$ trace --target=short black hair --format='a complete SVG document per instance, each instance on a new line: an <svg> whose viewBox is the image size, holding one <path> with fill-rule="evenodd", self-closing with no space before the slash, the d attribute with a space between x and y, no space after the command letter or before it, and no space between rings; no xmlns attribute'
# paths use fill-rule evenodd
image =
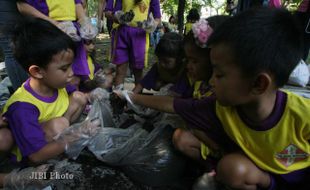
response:
<svg viewBox="0 0 310 190"><path fill-rule="evenodd" d="M227 20L215 30L208 40L209 47L218 44L225 44L231 48L234 58L234 62L241 70L244 76L256 76L259 72L266 71L272 74L274 78L274 82L277 87L283 86L288 80L290 74L300 60L302 53L301 29L300 29L297 21L293 15L286 10L280 9L257 8L245 11Z"/></svg>
<svg viewBox="0 0 310 190"><path fill-rule="evenodd" d="M187 18L187 21L198 21L200 19L200 15L198 9L194 8L190 9L190 10L186 18Z"/></svg>
<svg viewBox="0 0 310 190"><path fill-rule="evenodd" d="M183 56L184 56L184 54L183 41L182 36L177 33L173 32L167 32L169 33L165 33L161 38L155 49L155 55L158 57L166 57L179 58Z"/></svg>
<svg viewBox="0 0 310 190"><path fill-rule="evenodd" d="M53 56L62 51L66 50L71 49L75 56L76 46L74 41L66 34L54 25L47 21L39 18L27 17L19 21L15 27L13 33L13 47L14 55L16 59L27 72L31 65L36 65L45 69L52 59Z"/></svg>

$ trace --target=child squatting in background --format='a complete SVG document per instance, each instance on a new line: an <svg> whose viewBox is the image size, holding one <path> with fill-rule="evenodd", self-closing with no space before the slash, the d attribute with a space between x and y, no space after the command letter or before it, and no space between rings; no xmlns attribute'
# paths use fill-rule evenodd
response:
<svg viewBox="0 0 310 190"><path fill-rule="evenodd" d="M174 84L170 89L175 96L187 97L191 96L191 87L185 70L186 64L184 60L183 40L179 34L172 32L165 34L160 40L155 50L155 55L157 56L158 62L154 64L150 70L136 86L133 90L134 93L141 93L144 88L150 90L150 89L158 91L162 87L168 84Z"/></svg>
<svg viewBox="0 0 310 190"><path fill-rule="evenodd" d="M288 92L279 90L287 81L291 73L301 58L302 51L301 30L295 18L286 10L261 8L248 10L230 18L216 29L208 40L208 45L211 49L210 56L213 72L210 82L216 97L208 97L201 100L182 99L164 96L148 96L136 94L128 94L133 103L141 105L166 112L177 113L186 121L189 128L202 130L205 136L212 139L218 147L208 144L207 140L198 134L194 133L198 138L208 146L216 150L219 146L224 155L217 165L215 178L220 182L234 189L279 189L284 190L309 189L310 157L310 120L306 119L310 112L310 100ZM118 94L122 96L126 91Z"/></svg>
<svg viewBox="0 0 310 190"><path fill-rule="evenodd" d="M49 22L41 19L33 18L28 18L19 24L14 31L13 38L15 57L22 66L29 74L30 78L9 98L3 110L3 115L7 120L10 129L16 144L12 152L16 161L37 163L45 161L58 155L64 152L66 148L80 137L72 131L71 138L61 141L55 141L54 137L70 126L69 125L77 119L82 112L87 102L86 96L82 93L77 91L71 93L67 91L65 87L69 83L73 76L73 72L71 67L75 56L75 44L72 39L55 26ZM83 127L87 131L97 128L95 121L86 123Z"/></svg>
<svg viewBox="0 0 310 190"><path fill-rule="evenodd" d="M79 90L83 91L84 92L89 92L94 89L99 87L107 90L110 91L112 90L113 82L113 69L111 68L102 69L99 64L96 63L95 58L95 45L94 40L84 40L84 47L87 52L87 60L88 66L90 73L88 76L81 76L81 80L79 86Z"/></svg>

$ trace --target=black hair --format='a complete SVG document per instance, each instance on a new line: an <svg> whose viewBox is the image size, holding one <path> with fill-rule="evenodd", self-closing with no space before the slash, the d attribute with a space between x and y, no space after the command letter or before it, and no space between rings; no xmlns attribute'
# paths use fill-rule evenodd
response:
<svg viewBox="0 0 310 190"><path fill-rule="evenodd" d="M66 50L71 49L75 56L76 45L71 38L58 28L54 25L47 21L39 18L27 17L18 22L14 29L13 34L13 47L14 55L16 59L27 72L31 65L36 65L45 69L51 61L53 56L62 51Z"/></svg>
<svg viewBox="0 0 310 190"><path fill-rule="evenodd" d="M194 22L199 20L200 19L200 15L197 9L196 8L192 8L192 10L191 8L187 16L187 18L186 16L188 22Z"/></svg>
<svg viewBox="0 0 310 190"><path fill-rule="evenodd" d="M235 64L240 68L243 75L247 77L256 76L259 72L266 71L273 75L275 85L279 87L283 86L287 81L290 74L300 60L301 59L302 49L301 30L294 16L290 14L287 10L279 9L258 8L245 11L227 20L215 30L208 40L208 45L212 47L213 45L222 44L227 45L232 51Z"/></svg>
<svg viewBox="0 0 310 190"><path fill-rule="evenodd" d="M169 21L170 24L171 22L171 20L174 19L175 21L176 18L172 15L170 16L168 21Z"/></svg>
<svg viewBox="0 0 310 190"><path fill-rule="evenodd" d="M165 33L159 41L155 49L155 55L158 57L165 57L182 58L183 60L184 52L183 45L183 41L182 36L174 32L167 32L169 33Z"/></svg>

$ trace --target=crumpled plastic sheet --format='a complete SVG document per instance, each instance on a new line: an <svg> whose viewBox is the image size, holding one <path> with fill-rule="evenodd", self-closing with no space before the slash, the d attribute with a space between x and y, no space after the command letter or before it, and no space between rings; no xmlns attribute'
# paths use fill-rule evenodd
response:
<svg viewBox="0 0 310 190"><path fill-rule="evenodd" d="M152 13L150 13L147 19L148 20L145 20L141 22L139 22L137 23L138 27L142 28L143 29L147 32L149 33L153 33L156 29L157 27L157 23L156 23Z"/></svg>
<svg viewBox="0 0 310 190"><path fill-rule="evenodd" d="M300 61L293 71L292 72L289 77L289 79L288 83L291 84L304 87L308 84L310 76L309 70L307 64L302 60L300 60Z"/></svg>
<svg viewBox="0 0 310 190"><path fill-rule="evenodd" d="M57 26L59 28L69 36L75 41L77 41L75 42L81 41L81 37L79 36L76 28L73 23L74 22L68 21L61 21L63 22L59 22Z"/></svg>
<svg viewBox="0 0 310 190"><path fill-rule="evenodd" d="M95 26L91 24L90 18L86 17L80 24L81 24L80 30L80 34L81 38L88 40L92 40L93 39L97 36L98 32L98 28Z"/></svg>
<svg viewBox="0 0 310 190"><path fill-rule="evenodd" d="M57 135L54 139L61 142L65 143L66 147L66 154L71 158L76 159L80 153L90 142L95 135L100 132L103 127L114 127L114 123L112 119L112 115L109 106L105 103L109 95L107 91L103 89L98 88L93 91L90 96L93 103L91 108L84 122L76 123L67 128L61 133ZM97 126L102 127L98 129Z"/></svg>

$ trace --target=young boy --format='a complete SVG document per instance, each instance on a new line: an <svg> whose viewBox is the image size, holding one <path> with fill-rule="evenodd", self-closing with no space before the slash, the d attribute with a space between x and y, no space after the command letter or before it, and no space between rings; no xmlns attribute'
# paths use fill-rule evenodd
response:
<svg viewBox="0 0 310 190"><path fill-rule="evenodd" d="M41 162L56 156L65 151L65 143L53 141L53 137L60 133L79 117L85 106L87 101L86 97L83 93L76 91L69 96L65 87L69 83L73 76L71 65L74 59L75 51L75 44L72 39L55 26L47 21L40 19L30 18L19 24L13 34L14 52L16 58L25 70L29 73L30 77L10 98L7 102L3 110L3 115L7 120L10 129L17 145L13 151L17 161L22 161ZM91 124L84 127L94 127ZM71 141L75 139L73 134Z"/></svg>
<svg viewBox="0 0 310 190"><path fill-rule="evenodd" d="M210 83L213 87L216 99L211 97L200 100L191 100L175 99L171 97L157 97L129 94L130 99L134 103L169 112L174 112L182 116L190 128L203 130L196 134L199 139L214 149L220 147L226 151L216 167L216 179L234 189L309 189L310 144L310 120L308 119L310 111L310 100L278 89L287 82L289 75L301 58L301 47L300 30L292 15L287 10L253 9L242 13L229 19L216 29L207 42L211 48L210 56L213 72ZM217 143L216 145L208 143L203 136L207 136ZM232 153L234 143L240 150ZM227 134L229 139L224 138Z"/></svg>

